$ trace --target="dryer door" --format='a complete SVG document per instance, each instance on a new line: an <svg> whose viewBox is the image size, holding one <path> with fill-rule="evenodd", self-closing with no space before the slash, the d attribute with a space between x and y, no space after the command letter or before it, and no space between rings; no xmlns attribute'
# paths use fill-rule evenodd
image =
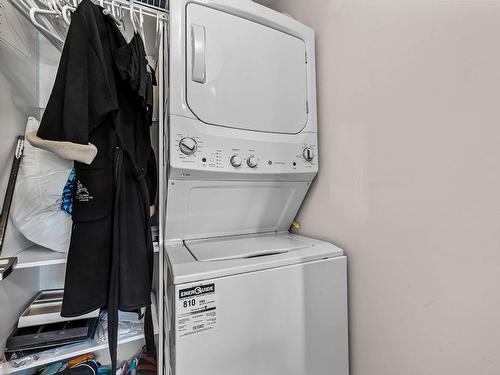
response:
<svg viewBox="0 0 500 375"><path fill-rule="evenodd" d="M187 101L191 110L198 119L208 124L255 131L294 134L298 133L307 125L307 78L306 47L303 40L280 31L234 15L191 2L187 7L186 32L186 47Z"/></svg>

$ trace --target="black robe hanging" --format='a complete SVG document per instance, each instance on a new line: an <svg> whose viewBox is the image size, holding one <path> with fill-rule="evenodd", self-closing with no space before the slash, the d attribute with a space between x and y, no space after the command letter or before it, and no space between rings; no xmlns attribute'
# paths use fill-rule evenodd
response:
<svg viewBox="0 0 500 375"><path fill-rule="evenodd" d="M136 34L128 44L111 18L103 14L102 8L87 0L83 0L73 14L53 89L37 133L27 136L32 145L55 152L65 158L75 160L76 181L73 199L73 226L66 271L62 315L68 317L77 316L105 306L108 310L108 327L109 343L113 368L116 361L117 329L117 310L134 311L150 305L153 253L150 224L149 207L154 200L150 193L155 191L156 182L147 177L147 167L153 165L149 130L152 106L152 76L148 71L142 39ZM148 313L147 325L152 325Z"/></svg>

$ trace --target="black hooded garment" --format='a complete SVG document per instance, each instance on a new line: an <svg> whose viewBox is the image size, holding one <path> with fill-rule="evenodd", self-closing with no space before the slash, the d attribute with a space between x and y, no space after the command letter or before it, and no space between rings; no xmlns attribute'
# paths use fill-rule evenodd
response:
<svg viewBox="0 0 500 375"><path fill-rule="evenodd" d="M137 33L128 44L111 18L103 14L102 8L87 0L83 0L73 14L53 89L38 131L30 140L35 146L50 150L75 161L76 180L73 198L73 226L66 271L62 316L73 317L104 307L108 309L108 336L113 369L116 363L117 327L117 311L136 311L147 306L146 331L152 327L150 315L153 251L149 212L149 206L154 202L156 165L151 146L149 127L151 123L153 74L148 71L143 42ZM153 173L153 177L147 173L149 168ZM150 342L148 349L153 352Z"/></svg>

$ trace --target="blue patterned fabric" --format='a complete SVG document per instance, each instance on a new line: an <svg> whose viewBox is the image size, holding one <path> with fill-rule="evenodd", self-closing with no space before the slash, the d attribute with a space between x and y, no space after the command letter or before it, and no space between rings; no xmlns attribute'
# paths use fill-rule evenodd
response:
<svg viewBox="0 0 500 375"><path fill-rule="evenodd" d="M73 192L75 184L76 177L75 173L75 169L73 168L70 173L67 181L63 190L62 197L61 209L69 214L72 214L73 202Z"/></svg>

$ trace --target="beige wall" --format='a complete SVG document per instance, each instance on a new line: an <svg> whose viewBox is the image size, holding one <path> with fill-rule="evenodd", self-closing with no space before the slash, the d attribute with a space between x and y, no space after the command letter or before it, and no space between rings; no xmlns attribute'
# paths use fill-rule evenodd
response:
<svg viewBox="0 0 500 375"><path fill-rule="evenodd" d="M300 233L332 241L345 249L349 258L351 367L353 375L463 375L500 374L500 1L481 1L277 0L273 5L315 29L317 33L317 57L320 143L320 173L299 216L302 227Z"/></svg>

